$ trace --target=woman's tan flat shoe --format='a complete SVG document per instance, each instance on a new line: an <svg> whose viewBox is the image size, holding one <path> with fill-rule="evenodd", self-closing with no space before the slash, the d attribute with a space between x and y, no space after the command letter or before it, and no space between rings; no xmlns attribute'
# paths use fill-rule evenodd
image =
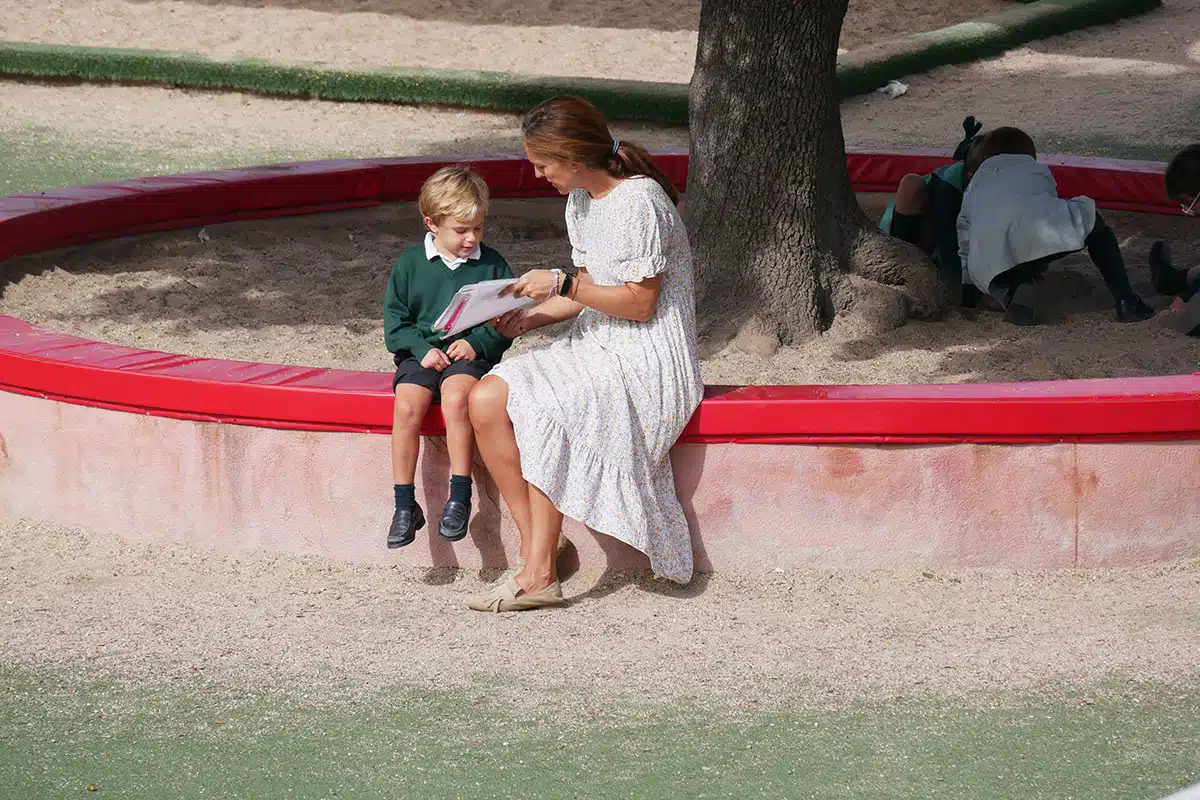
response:
<svg viewBox="0 0 1200 800"><path fill-rule="evenodd" d="M468 604L472 610L500 613L505 612L520 611L562 606L566 603L562 595L560 582L556 581L544 588L535 592L522 594L522 588L514 576L485 594L469 599Z"/></svg>
<svg viewBox="0 0 1200 800"><path fill-rule="evenodd" d="M527 559L520 557L516 566L509 567L503 570L493 583L493 588L501 585L505 583L510 579L515 577L527 564Z"/></svg>

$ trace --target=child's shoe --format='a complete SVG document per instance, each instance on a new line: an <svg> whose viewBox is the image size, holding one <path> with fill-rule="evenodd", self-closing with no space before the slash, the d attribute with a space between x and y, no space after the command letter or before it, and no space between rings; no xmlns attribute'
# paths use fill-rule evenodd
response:
<svg viewBox="0 0 1200 800"><path fill-rule="evenodd" d="M438 537L449 542L456 542L462 540L467 534L471 509L471 505L453 500L449 500L444 507L438 529Z"/></svg>
<svg viewBox="0 0 1200 800"><path fill-rule="evenodd" d="M1022 283L1014 289L1010 296L1004 319L1011 324L1022 326L1031 326L1037 324L1037 315L1036 302L1037 292L1031 283Z"/></svg>
<svg viewBox="0 0 1200 800"><path fill-rule="evenodd" d="M422 508L419 504L414 503L410 508L397 508L392 519L386 542L389 549L397 549L411 544L415 539L416 532L425 527L426 521Z"/></svg>
<svg viewBox="0 0 1200 800"><path fill-rule="evenodd" d="M1160 240L1153 243L1150 251L1149 264L1151 275L1156 291L1164 295L1176 295L1183 291L1186 285L1186 271L1175 268L1172 264L1168 243Z"/></svg>
<svg viewBox="0 0 1200 800"><path fill-rule="evenodd" d="M1135 322L1147 320L1154 316L1155 310L1149 306L1137 295L1133 295L1129 298L1116 303L1116 314L1119 322Z"/></svg>

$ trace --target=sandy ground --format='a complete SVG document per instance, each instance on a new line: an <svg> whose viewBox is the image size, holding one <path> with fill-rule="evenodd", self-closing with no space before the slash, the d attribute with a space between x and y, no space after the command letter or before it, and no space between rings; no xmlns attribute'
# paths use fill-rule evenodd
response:
<svg viewBox="0 0 1200 800"><path fill-rule="evenodd" d="M990 125L1020 124L1034 135L1044 152L1163 159L1196 137L1200 116L1200 0L1168 0L1161 9L1125 22L1044 40L990 60L907 78L910 93L893 101L879 94L847 100L842 107L845 138L850 147L952 147L959 139L961 118L971 112ZM116 148L136 152L148 169L193 169L329 156L363 156L502 151L519 151L518 115L363 104L341 104L150 88L0 83L6 110L0 117L0 136L19 142L54 142L83 151ZM618 135L654 146L687 145L686 129L617 125ZM0 0L9 5L0 16L7 31L21 20L40 20L40 12L11 0ZM173 45L184 49L197 34L191 29ZM623 48L601 54L615 59Z"/></svg>
<svg viewBox="0 0 1200 800"><path fill-rule="evenodd" d="M617 707L637 713L665 705L761 712L911 695L957 698L968 703L996 703L1004 690L1035 691L1044 686L1073 685L1084 699L1104 690L1106 681L1191 681L1200 676L1200 563L1140 569L1048 572L794 571L703 577L684 590L622 575L576 575L566 583L570 611L495 616L467 611L462 599L483 585L475 574L342 564L318 559L256 554L229 556L163 544L143 545L22 520L0 521L0 640L7 665L84 669L134 681L197 680L250 689L302 685L307 693L372 691L393 683L453 691L515 707L519 718L593 719Z"/></svg>
<svg viewBox="0 0 1200 800"><path fill-rule="evenodd" d="M1162 8L1130 20L1039 41L996 58L965 65L946 67L906 79L911 91L896 101L877 94L844 102L843 123L849 144L868 147L894 147L900 145L953 146L965 114L976 114L987 126L1018 125L1032 134L1043 152L1166 160L1174 152L1200 137L1200 0L1165 0Z"/></svg>
<svg viewBox="0 0 1200 800"><path fill-rule="evenodd" d="M487 69L528 73L688 82L694 65L699 8L697 0L645 3L503 0L469 0L430 3L345 0L300 0L282 3L141 1L135 0L52 0L31 4L18 0L0 0L0 40L190 51L221 57L254 57L358 67L419 66ZM964 0L955 3L912 0L851 0L840 44L847 49L963 21L1011 7L1007 0Z"/></svg>
<svg viewBox="0 0 1200 800"><path fill-rule="evenodd" d="M576 721L608 704L615 709L696 702L755 712L917 693L991 704L999 691L1069 683L1086 699L1110 681L1195 681L1200 671L1200 564L1134 570L946 573L789 571L701 578L687 589L580 573L566 583L570 612L492 617L462 611L462 598L482 586L476 574L363 566L264 554L226 556L162 544L147 545L19 520L0 520L0 643L7 664L85 669L129 680L207 680L228 686L277 684L360 692L396 683L460 689L468 697L508 702L524 716ZM7 263L0 311L95 338L210 355L369 369L387 368L379 333L379 304L389 259L415 233L414 217L403 208L300 220L221 226L202 244L191 231L145 237ZM222 54L383 64L410 64L407 36L448 43L468 25L489 59L461 66L559 72L684 80L691 69L696 5L530 2L451 3L446 0L236 0L187 4L0 0L0 38L165 47ZM1119 25L1040 42L997 59L911 78L906 98L856 98L842 105L847 142L853 147L952 146L966 112L993 124L1022 123L1050 151L1131 156L1168 153L1200 130L1200 0L1168 0L1163 10ZM313 102L146 88L1 83L0 137L63 143L83 151L125 147L148 164L208 168L283 159L518 150L516 115ZM907 327L877 341L823 341L770 364L730 357L704 365L710 382L965 380L1178 372L1197 364L1197 344L1146 325L1111 324L1102 289L1084 264L1056 267L1049 286L1062 297L1068 319L1045 328L1017 331L992 316ZM496 208L488 238L520 266L564 259L560 224ZM1156 235L1185 239L1172 221L1112 215L1139 284L1145 283L1144 250ZM620 125L618 135L654 145L686 145L684 130ZM844 46L885 35L849 21ZM353 47L333 47L319 31L333 31ZM534 682L549 689L537 694L513 688ZM538 54L510 67L513 52ZM636 48L608 46L635 35ZM496 47L493 33L521 47Z"/></svg>
<svg viewBox="0 0 1200 800"><path fill-rule="evenodd" d="M394 206L283 220L235 223L207 228L206 243L192 230L150 235L32 256L7 263L0 285L0 311L62 332L131 346L219 358L368 370L390 370L391 360L382 345L381 298L392 258L422 235L419 219L411 203ZM733 352L718 353L702 364L708 384L871 383L953 382L1117 377L1185 373L1200 368L1200 342L1171 332L1156 323L1118 324L1108 294L1085 255L1073 257L1052 270L1042 290L1053 313L1047 325L1019 329L989 311L970 321L954 310L940 323L913 322L882 337L856 338L837 329L804 346L784 349L770 360ZM570 263L559 200L495 202L486 236L517 270ZM1151 294L1146 259L1151 240L1172 237L1181 263L1200 263L1200 242L1183 234L1191 220L1112 212L1108 218L1124 244L1134 281L1152 303L1168 302ZM540 331L518 342L511 355L548 339Z"/></svg>

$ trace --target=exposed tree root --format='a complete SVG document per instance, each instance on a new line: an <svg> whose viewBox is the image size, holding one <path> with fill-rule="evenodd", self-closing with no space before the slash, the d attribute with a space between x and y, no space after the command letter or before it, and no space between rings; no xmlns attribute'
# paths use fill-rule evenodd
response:
<svg viewBox="0 0 1200 800"><path fill-rule="evenodd" d="M926 320L938 318L945 306L945 291L930 259L914 246L865 226L851 242L849 272L853 275L895 289L906 301L904 317ZM856 283L856 288L865 288L862 284Z"/></svg>
<svg viewBox="0 0 1200 800"><path fill-rule="evenodd" d="M874 230L865 223L850 241L848 262L839 269L826 268L819 272L819 284L810 284L811 294L798 293L791 303L819 304L818 323L810 335L819 335L825 327L853 337L877 335L902 326L911 318L929 320L938 318L945 305L945 292L935 268L928 258L915 247ZM781 344L799 344L803 337L786 336L771 309L746 302L752 291L738 291L727 294L719 304L704 303L710 308L700 318L700 349L702 359L728 349L763 358L772 357Z"/></svg>

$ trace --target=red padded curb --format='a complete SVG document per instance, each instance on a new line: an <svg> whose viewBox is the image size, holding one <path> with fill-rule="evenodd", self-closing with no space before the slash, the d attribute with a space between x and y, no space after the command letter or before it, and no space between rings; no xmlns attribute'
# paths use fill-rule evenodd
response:
<svg viewBox="0 0 1200 800"><path fill-rule="evenodd" d="M683 442L851 442L919 443L975 441L986 442L1130 441L1200 439L1200 375L1155 378L998 384L843 386L708 387L706 399L684 433ZM0 315L0 389L78 404L171 417L325 431L390 432L391 426L390 374L205 359L100 343L46 331L21 320ZM435 436L445 430L436 406L427 419L422 433Z"/></svg>
<svg viewBox="0 0 1200 800"><path fill-rule="evenodd" d="M1116 441L1200 439L1200 375L1156 378L1005 384L857 386L713 387L682 438L691 442L882 442L886 443ZM0 317L0 389L78 404L170 417L308 430L388 432L391 426L390 380L387 374L214 360L111 345L48 332L12 317ZM542 197L556 194L519 155L492 155L439 159L335 160L123 181L0 199L0 260L53 247L143 232L413 200L425 178L444 163L471 163L486 177L495 197ZM1063 195L1092 195L1102 207L1178 215L1179 209L1164 196L1160 164L1047 157ZM891 191L908 172L926 172L950 160L944 152L918 151L896 154L853 152L846 155L852 181L857 191ZM687 178L686 151L657 151L658 164L681 187ZM422 432L435 435L443 430L439 411L433 408Z"/></svg>

